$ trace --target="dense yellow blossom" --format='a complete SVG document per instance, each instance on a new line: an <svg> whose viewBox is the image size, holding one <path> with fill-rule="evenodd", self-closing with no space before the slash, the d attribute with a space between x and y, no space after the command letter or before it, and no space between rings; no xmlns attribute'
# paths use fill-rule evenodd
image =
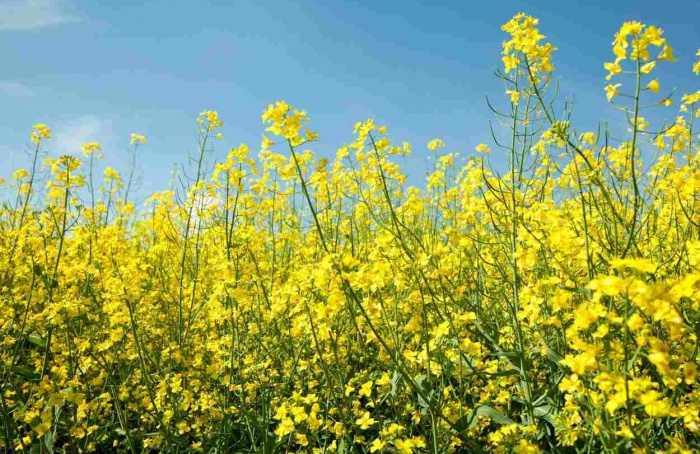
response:
<svg viewBox="0 0 700 454"><path fill-rule="evenodd" d="M665 123L641 111L641 105L673 105L670 98L658 100L657 62L676 59L660 28L635 22L624 23L612 42L614 61L605 63L606 97L622 110L624 125L619 132L577 130L567 106L562 115L550 87L554 46L544 40L537 19L520 13L503 26L504 102L512 139L493 146L478 144L476 157L444 152L440 138L427 143L435 164L423 188L410 187L399 163L412 150L370 119L354 124L354 137L334 154L324 152L307 113L279 100L261 114L265 130L259 150L241 143L217 162L207 161L210 139L222 140L219 112L204 110L195 121L200 145L180 183L137 204L132 192L133 172L95 166L102 147L96 142L83 144L81 157L68 155L40 160L52 138L50 127L37 123L30 133L33 152L28 167L17 169L3 186L11 195L0 209L0 452L217 452L390 453L695 452L700 448L700 196L700 139L692 123L700 113L700 91L681 95L677 115ZM146 137L131 133L132 160Z"/></svg>

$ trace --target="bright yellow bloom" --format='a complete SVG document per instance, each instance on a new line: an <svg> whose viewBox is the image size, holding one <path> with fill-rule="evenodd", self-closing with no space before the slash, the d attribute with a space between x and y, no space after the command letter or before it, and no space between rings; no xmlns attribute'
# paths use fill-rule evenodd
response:
<svg viewBox="0 0 700 454"><path fill-rule="evenodd" d="M394 446L399 453L404 454L412 454L414 446L414 442L410 439L402 440L398 439L394 441Z"/></svg>
<svg viewBox="0 0 700 454"><path fill-rule="evenodd" d="M301 446L308 446L309 443L307 438L305 434L302 434L299 433L295 434L295 443Z"/></svg>
<svg viewBox="0 0 700 454"><path fill-rule="evenodd" d="M364 412L363 416L355 421L358 426L363 430L365 430L377 422L370 416L370 412L366 411L367 412Z"/></svg>
<svg viewBox="0 0 700 454"><path fill-rule="evenodd" d="M43 124L37 124L33 126L33 130L30 135L31 141L37 145L39 144L42 139L47 140L51 139L51 130L47 125Z"/></svg>
<svg viewBox="0 0 700 454"><path fill-rule="evenodd" d="M669 61L673 62L677 60L673 54L673 50L671 46L667 45L664 45L661 51L658 56L658 60Z"/></svg>
<svg viewBox="0 0 700 454"><path fill-rule="evenodd" d="M102 150L102 149L99 143L95 142L90 142L92 143L84 143L81 145L82 151L83 156L88 157L91 155L96 153Z"/></svg>
<svg viewBox="0 0 700 454"><path fill-rule="evenodd" d="M29 172L25 169L19 169L15 171L14 170L12 177L13 180L17 181L25 179L29 177Z"/></svg>
<svg viewBox="0 0 700 454"><path fill-rule="evenodd" d="M513 448L513 454L538 454L542 452L536 445L531 444L528 440L520 439L517 444Z"/></svg>
<svg viewBox="0 0 700 454"><path fill-rule="evenodd" d="M518 104L519 99L520 95L519 91L508 90L507 89L506 94L510 96L510 100L516 107Z"/></svg>
<svg viewBox="0 0 700 454"><path fill-rule="evenodd" d="M653 273L656 269L656 265L651 261L647 259L639 258L637 259L615 259L611 260L610 264L614 269L621 270L628 268L647 273Z"/></svg>
<svg viewBox="0 0 700 454"><path fill-rule="evenodd" d="M373 381L371 380L363 384L358 392L359 397L360 396L371 397L371 394L373 385Z"/></svg>
<svg viewBox="0 0 700 454"><path fill-rule="evenodd" d="M490 148L485 144L481 143L476 146L475 150L480 153L488 153L490 152Z"/></svg>
<svg viewBox="0 0 700 454"><path fill-rule="evenodd" d="M2 398L17 426L0 437L0 449L30 451L72 438L84 452L129 451L132 444L150 452L211 452L231 440L240 450L267 449L323 454L348 450L405 454L429 452L428 440L446 452L470 451L530 453L616 447L640 453L656 449L677 453L693 452L700 427L697 314L700 310L700 149L693 115L700 115L700 91L684 94L674 118L652 118L645 112L651 105L626 96L604 131L592 131L575 123L568 101L556 98L552 78L552 45L546 42L536 18L519 13L504 25L503 61L507 74L498 72L514 105L524 98L517 116L501 122L492 132L503 154L497 161L437 152L446 145L438 138L427 145L436 155L430 174L410 187L404 160L411 147L371 119L355 123L351 138L334 152L318 145L307 114L281 101L264 109L261 150L241 145L216 159L208 154L211 139L221 136L221 121L216 111L203 111L197 120L199 153L191 155L190 168L172 176L171 188L142 199L131 163L120 163L130 174L123 180L116 168L93 166L99 143L83 144L84 156L57 156L42 142L52 137L47 125L37 124L30 134L29 166L7 170L0 210L0 356L6 365ZM644 75L643 88L658 94L661 80L645 75L673 55L660 27L627 21L615 36L606 79ZM608 100L620 94L620 83L606 86ZM134 132L130 142L136 148L147 140ZM487 144L478 144L475 152L489 153ZM544 424L557 428L542 438Z"/></svg>
<svg viewBox="0 0 700 454"><path fill-rule="evenodd" d="M428 150L433 151L444 148L445 147L445 143L440 139L434 139L429 142L427 146Z"/></svg>
<svg viewBox="0 0 700 454"><path fill-rule="evenodd" d="M146 137L140 134L135 133L131 133L130 138L130 145L134 145L145 144L147 141Z"/></svg>
<svg viewBox="0 0 700 454"><path fill-rule="evenodd" d="M604 78L607 80L609 80L614 76L618 75L622 73L622 69L621 65L617 62L608 62L604 63L604 69L608 70L609 74Z"/></svg>
<svg viewBox="0 0 700 454"><path fill-rule="evenodd" d="M370 453L374 453L378 451L382 451L385 447L386 446L386 442L379 438L375 438L377 439L374 439L370 447Z"/></svg>
<svg viewBox="0 0 700 454"><path fill-rule="evenodd" d="M209 133L223 126L223 124L219 118L218 112L214 111L208 111L206 110L201 112L199 118L197 119L198 123L202 126L205 133Z"/></svg>
<svg viewBox="0 0 700 454"><path fill-rule="evenodd" d="M535 77L540 73L548 73L554 70L551 60L551 54L556 48L549 43L540 43L546 37L541 34L537 26L539 22L537 19L519 12L512 19L502 26L502 30L510 35L510 40L503 43L503 52L502 57L506 74L515 69L521 60L518 56L523 56L526 62L529 72Z"/></svg>
<svg viewBox="0 0 700 454"><path fill-rule="evenodd" d="M641 66L640 71L643 74L648 74L654 69L656 65L656 61L651 61Z"/></svg>
<svg viewBox="0 0 700 454"><path fill-rule="evenodd" d="M619 94L618 88L623 84L619 83L617 84L612 84L606 85L605 89L606 93L606 97L608 101L611 101L613 97Z"/></svg>
<svg viewBox="0 0 700 454"><path fill-rule="evenodd" d="M289 418L284 418L280 423L275 431L275 433L278 437L282 437L288 434L293 433L295 429L295 425L293 421Z"/></svg>
<svg viewBox="0 0 700 454"><path fill-rule="evenodd" d="M654 93L659 93L659 84L658 79L653 79L653 80L649 82L645 88L648 90L652 91Z"/></svg>

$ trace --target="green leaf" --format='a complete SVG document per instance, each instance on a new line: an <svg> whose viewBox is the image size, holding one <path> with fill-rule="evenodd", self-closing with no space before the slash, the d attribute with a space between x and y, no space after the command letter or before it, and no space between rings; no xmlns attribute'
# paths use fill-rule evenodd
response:
<svg viewBox="0 0 700 454"><path fill-rule="evenodd" d="M46 449L49 454L54 454L54 448L53 450L54 442L53 430L48 430L44 435L44 442Z"/></svg>
<svg viewBox="0 0 700 454"><path fill-rule="evenodd" d="M428 393L433 390L432 389L431 384L425 375L421 375L417 377L414 380L416 384L419 388L420 389L427 394Z"/></svg>
<svg viewBox="0 0 700 454"><path fill-rule="evenodd" d="M420 375L414 380L417 386L421 391L421 393L418 393L418 405L425 409L430 409L430 405L433 399L432 398L434 394L430 382L426 376ZM426 396L428 400L425 399Z"/></svg>
<svg viewBox="0 0 700 454"><path fill-rule="evenodd" d="M42 337L37 334L34 333L27 336L28 343L29 342L36 345L40 347L44 347L46 346L46 342Z"/></svg>
<svg viewBox="0 0 700 454"><path fill-rule="evenodd" d="M397 387L398 383L401 378L400 374L396 370L392 373L390 393L392 397L396 397Z"/></svg>
<svg viewBox="0 0 700 454"><path fill-rule="evenodd" d="M28 368L21 366L13 366L11 370L15 373L23 377L28 380L38 380L40 377L40 375L32 370Z"/></svg>
<svg viewBox="0 0 700 454"><path fill-rule="evenodd" d="M509 369L507 370L494 373L489 373L488 376L493 377L500 377L516 375L520 375L520 374L519 370L515 369Z"/></svg>
<svg viewBox="0 0 700 454"><path fill-rule="evenodd" d="M545 345L546 350L547 348L546 356L548 359L557 365L557 367L561 368L560 362L563 358L556 352L552 349Z"/></svg>
<svg viewBox="0 0 700 454"><path fill-rule="evenodd" d="M518 359L520 357L519 356L518 352L512 351L498 351L496 352L492 352L490 356L503 357L514 359Z"/></svg>
<svg viewBox="0 0 700 454"><path fill-rule="evenodd" d="M547 396L548 395L544 394L540 396L539 397L532 400L532 406L535 407L542 405L544 405L543 404L547 398Z"/></svg>
<svg viewBox="0 0 700 454"><path fill-rule="evenodd" d="M277 446L275 440L274 435L272 435L268 434L268 435L264 442L262 449L262 454L272 454Z"/></svg>
<svg viewBox="0 0 700 454"><path fill-rule="evenodd" d="M494 408L487 405L482 405L475 410L476 415L486 416L490 419L495 423L501 425L511 425L516 423L507 416L502 413Z"/></svg>
<svg viewBox="0 0 700 454"><path fill-rule="evenodd" d="M535 406L533 410L535 415L541 417L545 417L550 415L553 413L553 409L550 405L546 404L538 406Z"/></svg>
<svg viewBox="0 0 700 454"><path fill-rule="evenodd" d="M470 429L476 424L476 417L475 413L471 413L463 416L456 421L454 425L455 430L461 432L465 430Z"/></svg>
<svg viewBox="0 0 700 454"><path fill-rule="evenodd" d="M510 351L499 351L491 353L491 356L502 358L504 358L512 368L516 370L520 373L520 368L518 365L520 361L519 360L520 356L518 352Z"/></svg>

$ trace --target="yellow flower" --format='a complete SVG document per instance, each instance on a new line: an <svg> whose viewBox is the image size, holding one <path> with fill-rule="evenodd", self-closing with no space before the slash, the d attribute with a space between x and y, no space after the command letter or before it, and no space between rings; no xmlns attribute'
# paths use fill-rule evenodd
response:
<svg viewBox="0 0 700 454"><path fill-rule="evenodd" d="M580 137L580 141L585 144L591 145L595 143L597 141L597 137L595 133L591 132L584 132L586 133L582 133Z"/></svg>
<svg viewBox="0 0 700 454"><path fill-rule="evenodd" d="M620 270L627 268L646 273L652 273L656 271L656 266L651 260L640 258L635 259L614 259L610 261L611 266L615 269Z"/></svg>
<svg viewBox="0 0 700 454"><path fill-rule="evenodd" d="M47 125L43 124L34 124L33 130L30 134L30 138L32 142L38 145L42 139L48 140L51 139L51 130Z"/></svg>
<svg viewBox="0 0 700 454"><path fill-rule="evenodd" d="M604 69L608 70L609 74L604 78L607 80L609 80L614 76L622 73L622 69L621 65L617 62L607 62L605 63L604 64Z"/></svg>
<svg viewBox="0 0 700 454"><path fill-rule="evenodd" d="M673 54L673 50L671 46L667 45L664 45L661 51L658 56L658 60L670 61L672 62L677 60Z"/></svg>
<svg viewBox="0 0 700 454"><path fill-rule="evenodd" d="M17 181L25 179L29 177L29 172L25 169L19 169L14 172L12 176L13 180Z"/></svg>
<svg viewBox="0 0 700 454"><path fill-rule="evenodd" d="M404 454L412 454L414 445L414 442L410 439L402 440L398 439L394 441L394 446L399 453Z"/></svg>
<svg viewBox="0 0 700 454"><path fill-rule="evenodd" d="M480 144L478 144L475 149L476 151L482 153L486 153L490 152L490 149L486 144L482 143Z"/></svg>
<svg viewBox="0 0 700 454"><path fill-rule="evenodd" d="M619 83L617 84L610 84L605 87L606 95L608 101L611 101L613 97L619 94L618 88L623 84Z"/></svg>
<svg viewBox="0 0 700 454"><path fill-rule="evenodd" d="M510 100L516 107L518 104L520 93L519 91L508 90L507 89L506 94L510 96Z"/></svg>
<svg viewBox="0 0 700 454"><path fill-rule="evenodd" d="M598 369L597 349L591 349L591 350L583 352L577 355L567 354L564 359L560 361L560 363L570 368L574 374L581 376L588 371L594 371Z"/></svg>
<svg viewBox="0 0 700 454"><path fill-rule="evenodd" d="M130 138L130 145L134 145L145 144L147 141L146 137L140 134L135 133L131 133Z"/></svg>
<svg viewBox="0 0 700 454"><path fill-rule="evenodd" d="M654 93L659 93L659 84L658 79L654 79L648 83L645 88L648 90L652 91Z"/></svg>
<svg viewBox="0 0 700 454"><path fill-rule="evenodd" d="M376 380L376 384L377 386L381 386L388 385L391 381L390 377L388 373L384 372L380 378Z"/></svg>
<svg viewBox="0 0 700 454"><path fill-rule="evenodd" d="M39 437L43 436L51 427L51 421L45 421L41 423L34 427L34 429Z"/></svg>
<svg viewBox="0 0 700 454"><path fill-rule="evenodd" d="M371 397L371 395L373 384L372 380L370 380L363 384L360 389L358 393L359 396L362 396Z"/></svg>
<svg viewBox="0 0 700 454"><path fill-rule="evenodd" d="M106 167L104 171L104 178L108 181L116 181L120 180L120 176L117 170L113 168L110 167Z"/></svg>
<svg viewBox="0 0 700 454"><path fill-rule="evenodd" d="M648 74L655 68L656 62L657 61L651 61L641 66L640 71L644 74Z"/></svg>
<svg viewBox="0 0 700 454"><path fill-rule="evenodd" d="M447 321L437 325L433 328L432 333L431 333L434 339L438 340L448 335L450 330L449 322Z"/></svg>
<svg viewBox="0 0 700 454"><path fill-rule="evenodd" d="M87 157L98 152L102 150L102 149L99 143L95 142L90 142L92 143L84 143L81 145L82 153L85 157Z"/></svg>
<svg viewBox="0 0 700 454"><path fill-rule="evenodd" d="M428 150L432 151L436 151L437 150L445 147L445 143L440 139L434 139L429 142L427 146Z"/></svg>
<svg viewBox="0 0 700 454"><path fill-rule="evenodd" d="M243 144L216 162L196 161L222 132L217 111L202 111L197 120L201 151L191 163L196 170L173 175L170 189L150 195L143 204L114 167L93 167L98 142L82 145L89 165L73 155L57 156L43 141L52 137L49 127L39 123L30 131L30 166L7 170L0 203L0 357L12 363L3 376L2 398L16 423L9 440L0 436L0 449L18 451L73 438L85 452L129 450L131 444L149 452L206 451L249 430L253 437L233 440L246 452L269 424L252 414L271 415L271 448L308 454L336 454L352 445L357 452L408 454L429 452L427 440L440 442L441 450L530 453L602 445L642 453L657 448L676 453L692 452L700 427L696 316L700 308L700 241L698 237L700 157L692 115L700 114L700 91L683 94L676 118L652 120L668 126L656 130L632 101L620 107L622 122L612 121L601 134L576 126L565 101L550 104L557 88L551 85L552 51L535 18L520 12L504 25L503 61L509 98L529 108L504 125L515 144L511 172L504 173L500 162L449 154L439 157L423 184L409 187L404 158L411 148L370 119L356 123L353 138L337 150L311 150L319 135L309 129L306 113L280 100L264 108L261 150L255 155ZM660 27L627 21L615 36L605 84L639 66L647 91L660 92L659 81L652 77L658 52L666 60L674 57ZM523 383L535 385L536 396L549 397L534 413L557 427L548 440L540 439L541 425L524 423L522 403L527 396ZM435 427L403 375L424 376L429 370L429 394L435 401ZM467 440L446 427L476 413ZM132 428L130 440L111 429L119 417L120 408ZM631 122L638 133L636 143L623 137ZM610 100L621 93L620 83L604 89ZM436 155L446 144L437 138L427 145ZM133 132L130 142L135 149L147 140ZM523 352L526 368L509 351ZM476 153L489 153L487 144L477 144Z"/></svg>
<svg viewBox="0 0 700 454"><path fill-rule="evenodd" d="M308 446L309 443L307 438L305 434L302 434L299 433L295 434L295 443L301 446Z"/></svg>
<svg viewBox="0 0 700 454"><path fill-rule="evenodd" d="M513 454L538 454L542 452L536 445L531 444L528 440L520 439L517 444L513 448Z"/></svg>
<svg viewBox="0 0 700 454"><path fill-rule="evenodd" d="M217 111L208 111L206 110L201 112L197 121L201 126L206 127L204 131L207 133L211 132L220 127L224 125L219 118Z"/></svg>
<svg viewBox="0 0 700 454"><path fill-rule="evenodd" d="M653 418L666 417L671 409L668 401L660 396L658 391L650 390L639 397L639 401L644 407L646 413Z"/></svg>
<svg viewBox="0 0 700 454"><path fill-rule="evenodd" d="M293 421L289 418L284 418L280 423L275 431L275 433L278 437L282 437L288 434L293 433L295 429L295 425Z"/></svg>
<svg viewBox="0 0 700 454"><path fill-rule="evenodd" d="M512 55L505 55L501 58L504 64L505 72L508 73L517 67L520 62L520 60L516 57Z"/></svg>
<svg viewBox="0 0 700 454"><path fill-rule="evenodd" d="M539 21L535 18L522 13L518 13L512 19L502 26L502 30L510 35L510 40L503 42L503 50L502 57L506 74L515 69L521 61L520 56L525 56L529 72L535 79L539 73L548 73L554 70L551 60L551 54L556 48L549 43L541 43L545 36L541 34L537 26Z"/></svg>
<svg viewBox="0 0 700 454"><path fill-rule="evenodd" d="M262 137L262 142L261 146L262 150L266 150L273 146L274 144L274 142L264 135Z"/></svg>
<svg viewBox="0 0 700 454"><path fill-rule="evenodd" d="M318 134L311 132L306 128L304 137L300 133L302 127L302 123L310 121L305 111L293 110L290 105L283 101L279 101L274 104L270 104L267 109L263 112L262 117L263 123L270 123L271 125L265 129L275 135L283 137L293 146L301 145L302 143L314 141L318 139ZM265 145L265 137L263 143Z"/></svg>
<svg viewBox="0 0 700 454"><path fill-rule="evenodd" d="M374 439L370 447L370 452L373 453L383 450L386 445L386 442L379 438L375 438L377 439Z"/></svg>
<svg viewBox="0 0 700 454"><path fill-rule="evenodd" d="M361 418L357 419L356 423L362 430L366 430L376 422L370 415L370 412L366 411Z"/></svg>

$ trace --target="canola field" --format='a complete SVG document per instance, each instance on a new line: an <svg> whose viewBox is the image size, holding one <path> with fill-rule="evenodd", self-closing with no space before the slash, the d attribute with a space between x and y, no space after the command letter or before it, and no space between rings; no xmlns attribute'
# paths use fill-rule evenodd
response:
<svg viewBox="0 0 700 454"><path fill-rule="evenodd" d="M45 158L52 134L49 125L36 124L30 134L33 151L28 163L3 184L4 198L0 213L0 451L27 453L420 453L692 453L700 449L700 138L693 124L700 115L700 92L669 95L661 74L670 71L700 71L700 63L678 63L660 28L635 22L624 23L614 38L609 60L600 71L599 87L627 125L619 130L578 131L571 122L571 104L556 97L556 43L548 43L536 19L520 13L505 24L502 63L497 75L504 83L507 109L491 113L511 128L508 135L458 157L438 138L413 152L434 154L436 165L422 188L408 187L400 162L412 149L371 120L356 123L353 138L330 159L316 157L319 136L306 113L279 101L264 110L261 148L238 147L213 166L208 151L224 124L216 111L203 111L196 121L200 147L182 187L152 194L137 204L132 172L94 171L103 154L98 143L84 143L81 154ZM147 138L135 133L131 138L134 160ZM495 153L508 163L502 171L490 163Z"/></svg>

